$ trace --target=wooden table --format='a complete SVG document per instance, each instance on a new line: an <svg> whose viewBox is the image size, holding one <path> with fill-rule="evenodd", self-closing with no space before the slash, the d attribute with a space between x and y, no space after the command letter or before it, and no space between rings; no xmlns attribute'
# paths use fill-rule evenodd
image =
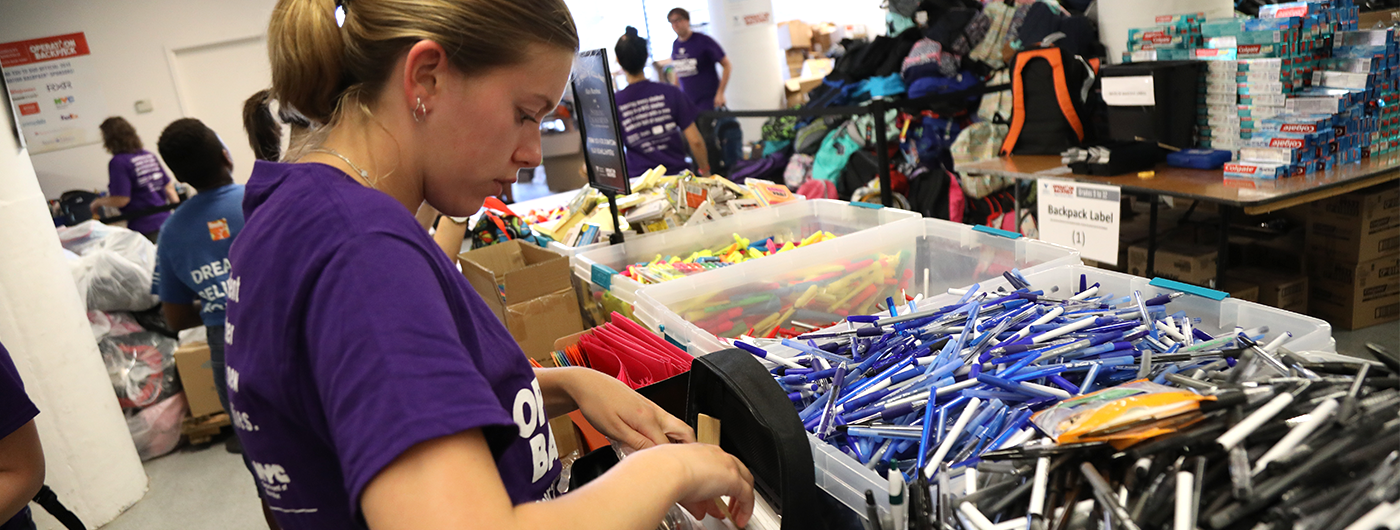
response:
<svg viewBox="0 0 1400 530"><path fill-rule="evenodd" d="M1229 216L1233 209L1239 209L1248 215L1258 215L1344 194L1356 190L1400 179L1400 153L1391 153L1354 164L1339 165L1331 170L1278 180L1224 179L1222 170L1195 170L1158 165L1152 177L1140 177L1136 174L1107 177L1074 174L1055 156L1011 156L956 166L956 170L966 174L999 176L1032 181L1045 177L1119 186L1123 193L1152 196L1149 221L1148 255L1145 276L1153 276L1156 245L1158 195L1219 204L1220 208L1220 238L1217 265L1216 286L1221 285L1227 269ZM1017 227L1019 231L1021 191L1019 184L1015 189Z"/></svg>

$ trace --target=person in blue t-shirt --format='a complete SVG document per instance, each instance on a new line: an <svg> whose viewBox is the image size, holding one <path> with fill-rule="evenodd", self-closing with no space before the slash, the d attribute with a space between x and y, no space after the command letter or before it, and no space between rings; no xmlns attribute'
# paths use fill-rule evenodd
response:
<svg viewBox="0 0 1400 530"><path fill-rule="evenodd" d="M42 487L46 470L43 451L34 421L39 411L28 397L14 364L4 346L0 344L0 530L30 530L35 528L27 505Z"/></svg>
<svg viewBox="0 0 1400 530"><path fill-rule="evenodd" d="M206 325L215 385L221 404L228 410L224 357L225 308L229 288L229 249L244 224L242 208L244 187L233 183L231 158L217 135L197 119L187 118L173 122L163 132L158 143L160 155L179 180L195 188L198 193L174 212L162 227L157 247L156 291L163 305L163 312L169 328L176 331Z"/></svg>

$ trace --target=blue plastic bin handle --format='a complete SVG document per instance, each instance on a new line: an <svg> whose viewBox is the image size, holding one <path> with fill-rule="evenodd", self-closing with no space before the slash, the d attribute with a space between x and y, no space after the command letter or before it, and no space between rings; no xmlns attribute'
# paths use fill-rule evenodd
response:
<svg viewBox="0 0 1400 530"><path fill-rule="evenodd" d="M1216 301L1220 301L1230 296L1227 292L1201 287L1158 277L1150 281L1151 286L1180 291Z"/></svg>
<svg viewBox="0 0 1400 530"><path fill-rule="evenodd" d="M983 225L975 225L971 228L976 231L1011 239L1018 239L1024 236L1021 234L1014 232L998 229Z"/></svg>
<svg viewBox="0 0 1400 530"><path fill-rule="evenodd" d="M885 207L880 204L856 201L851 201L849 204L853 206L871 209L880 209Z"/></svg>
<svg viewBox="0 0 1400 530"><path fill-rule="evenodd" d="M618 274L618 272L602 264L593 264L591 271L591 281L604 290L611 290L611 280L614 275Z"/></svg>

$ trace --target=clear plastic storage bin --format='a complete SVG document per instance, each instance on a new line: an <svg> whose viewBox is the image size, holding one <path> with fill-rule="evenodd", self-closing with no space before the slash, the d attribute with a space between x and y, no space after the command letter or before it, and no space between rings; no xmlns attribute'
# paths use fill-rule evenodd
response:
<svg viewBox="0 0 1400 530"><path fill-rule="evenodd" d="M1238 326L1246 328L1268 326L1267 339L1287 331L1295 336L1283 346L1291 350L1331 358L1335 351L1330 325L1322 320L1254 303L1228 298L1219 301L1199 296L1187 295L1176 299L1167 306L1171 312L1184 311L1189 316L1202 319L1197 327L1203 331L1215 335ZM863 516L865 512L864 493L867 489L879 492L888 491L888 484L885 479L833 446L809 434L815 462L815 479L819 487ZM1073 293L1083 274L1088 285L1100 284L1100 292L1118 297L1130 296L1134 290L1140 291L1145 299L1176 290L1149 285L1149 279L1075 264L1022 271L1032 288L1048 292ZM920 307L939 307L955 303L959 298L945 292L921 303ZM1011 290L1011 286L1002 278L981 282L982 291L994 291L1001 287ZM887 496L876 495L883 514L888 512Z"/></svg>
<svg viewBox="0 0 1400 530"><path fill-rule="evenodd" d="M838 236L845 236L898 221L921 217L915 212L868 204L822 199L786 203L767 208L744 212L707 223L641 236L631 236L622 244L581 247L582 251L570 258L574 273L581 283L589 286L593 300L607 292L629 307L635 303L637 291L646 285L620 274L629 265L653 260L657 256L688 255L694 251L725 246L734 242L733 235L756 241L771 237L799 241L822 230ZM839 239L814 246L840 245ZM704 276L715 271L709 271L691 276Z"/></svg>
<svg viewBox="0 0 1400 530"><path fill-rule="evenodd" d="M829 243L796 250L675 281L645 287L638 292L634 315L640 321L696 356L729 347L719 337L735 337L752 327L760 335L769 328L766 317L786 329L804 324L823 326L850 314L866 314L882 311L887 298L923 293L928 297L1019 269L1024 273L1050 267L1080 263L1078 251L1005 232L933 219L910 219L889 224Z"/></svg>

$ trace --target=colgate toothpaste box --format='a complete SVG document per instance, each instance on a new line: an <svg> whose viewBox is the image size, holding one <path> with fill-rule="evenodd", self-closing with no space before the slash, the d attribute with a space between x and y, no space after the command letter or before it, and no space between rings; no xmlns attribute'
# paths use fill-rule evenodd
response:
<svg viewBox="0 0 1400 530"><path fill-rule="evenodd" d="M1289 176L1292 171L1292 164L1265 162L1253 162L1241 161L1224 164L1223 168L1225 178L1246 178L1270 180L1275 180Z"/></svg>

